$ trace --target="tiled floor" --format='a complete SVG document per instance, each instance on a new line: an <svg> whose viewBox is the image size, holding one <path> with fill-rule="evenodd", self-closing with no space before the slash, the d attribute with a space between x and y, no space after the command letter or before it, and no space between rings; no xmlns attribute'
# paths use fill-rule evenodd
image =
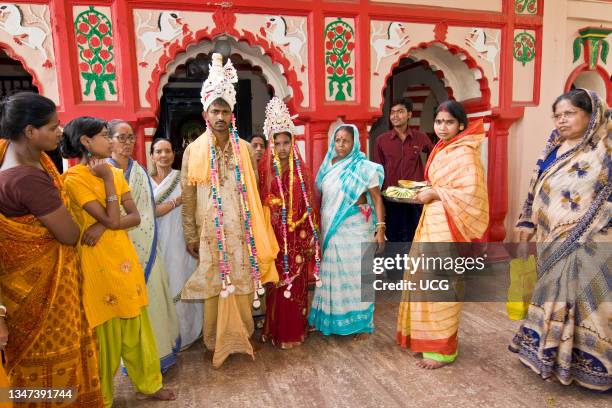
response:
<svg viewBox="0 0 612 408"><path fill-rule="evenodd" d="M451 408L468 407L595 407L612 401L611 394L594 393L574 385L568 386L546 382L520 364L515 355L507 351L507 344L519 324L506 318L504 303L466 303L463 310L460 331L460 354L455 364L435 371L426 371L415 366L415 359L394 344L397 304L378 304L375 316L376 331L368 341L356 342L350 337L325 337L317 333L311 335L303 346L285 352L264 344L254 360L241 355L231 356L220 369L213 369L200 342L181 354L178 365L170 370L164 382L178 392L178 400L173 402L137 401L132 386L127 378L117 376L114 407L257 407L261 408L318 407L447 407Z"/></svg>

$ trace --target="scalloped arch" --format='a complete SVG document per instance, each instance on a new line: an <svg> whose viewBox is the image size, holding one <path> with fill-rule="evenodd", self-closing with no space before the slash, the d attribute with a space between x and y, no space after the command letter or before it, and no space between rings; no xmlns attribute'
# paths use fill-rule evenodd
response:
<svg viewBox="0 0 612 408"><path fill-rule="evenodd" d="M303 99L301 88L301 82L297 79L297 75L290 63L279 48L245 30L240 34L236 29L232 29L222 34L216 35L211 34L207 28L185 38L181 44L173 44L159 60L151 75L151 80L146 92L146 97L157 117L160 106L160 99L161 82L164 77L167 79L170 65L176 60L177 56L189 53L188 49L201 43L212 43L216 38L223 37L234 40L241 51L235 50L253 65L260 67L266 78L272 84L276 84L274 92L291 97L286 101L291 111L296 111ZM257 50L257 52L247 53L243 49ZM284 81L280 80L279 71ZM240 46L241 42L245 45Z"/></svg>
<svg viewBox="0 0 612 408"><path fill-rule="evenodd" d="M393 74L393 70L400 65L402 58L412 58L418 61L424 61L436 72L440 72L439 77L450 90L449 94L459 101L475 101L469 106L476 106L478 109L470 109L470 111L480 110L484 111L491 108L491 93L483 70L475 61L468 51L450 43L438 41L422 42L409 49L398 57L391 67L383 82L385 86L381 89L379 107L380 112L384 105L384 94L388 80Z"/></svg>
<svg viewBox="0 0 612 408"><path fill-rule="evenodd" d="M254 67L260 68L265 79L274 90L276 95L283 99L293 97L293 89L288 83L283 73L282 66L272 61L270 57L265 54L261 47L254 47L243 41L238 41L232 37L227 37L232 45L232 53L238 54L247 62ZM157 92L161 95L163 88L168 82L169 78L175 71L178 66L201 53L209 53L214 48L214 41L205 40L198 43L188 46L185 52L178 55L175 60L168 64L166 72L160 79Z"/></svg>
<svg viewBox="0 0 612 408"><path fill-rule="evenodd" d="M32 84L37 88L40 95L45 95L45 90L36 73L31 67L29 67L21 55L20 55L10 46L4 42L0 42L0 48L5 51L8 56L12 59L18 61L26 72L31 75L32 79ZM57 103L60 101L56 101L56 105Z"/></svg>

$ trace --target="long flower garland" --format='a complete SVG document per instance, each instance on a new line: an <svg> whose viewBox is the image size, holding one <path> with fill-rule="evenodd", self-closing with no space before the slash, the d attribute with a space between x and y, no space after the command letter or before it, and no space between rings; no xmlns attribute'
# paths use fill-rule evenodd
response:
<svg viewBox="0 0 612 408"><path fill-rule="evenodd" d="M248 204L246 185L242 177L244 173L240 157L239 137L235 125L235 121L233 117L229 140L232 145L236 183L240 194L240 205L244 226L251 270L251 276L255 285L253 307L258 309L261 305L258 295L263 295L264 289L261 283L259 266L257 260L257 255L252 226L251 213ZM220 195L219 166L215 146L215 138L211 130L211 126L207 122L207 131L209 139L211 164L211 185L213 201L216 212L215 217L215 225L220 267L220 276L222 283L221 297L226 297L230 294L235 292L235 286L231 283L230 274L231 270L223 225L223 213L222 200Z"/></svg>
<svg viewBox="0 0 612 408"><path fill-rule="evenodd" d="M308 216L308 220L313 232L314 243L315 247L315 264L314 275L317 287L321 287L322 283L319 276L321 260L320 257L320 246L318 229L313 220L313 212L308 197L301 167L298 158L296 145L293 143L293 155L298 175L303 196L306 206Z"/></svg>
<svg viewBox="0 0 612 408"><path fill-rule="evenodd" d="M287 228L287 211L284 191L283 189L281 177L281 166L278 154L274 147L274 143L271 143L271 147L273 156L273 163L275 171L275 177L278 188L282 206L281 209L282 229L283 237L283 255L284 279L285 285L288 285L284 293L285 298L290 298L291 294L290 291L292 286L289 275L288 249ZM290 189L290 204L292 204L292 193ZM292 178L292 174L290 172L290 178Z"/></svg>
<svg viewBox="0 0 612 408"><path fill-rule="evenodd" d="M228 289L226 278L229 274L229 262L226 247L225 235L223 225L223 216L222 201L219 194L220 186L218 174L219 170L218 163L216 156L215 139L209 125L207 131L209 139L210 149L210 169L212 197L214 206L216 211L214 223L216 231L217 247L219 254L219 267L222 284L222 289L220 294L224 299L230 293L236 289L230 284Z"/></svg>
<svg viewBox="0 0 612 408"><path fill-rule="evenodd" d="M282 184L281 175L281 167L279 158L274 146L274 140L271 140L271 146L276 180L279 190L282 206L281 211L283 239L283 253L284 281L287 288L284 292L284 297L288 299L291 295L292 285L289 274L287 227L288 223L293 224L293 183L294 185L293 172L294 166L297 171L301 189L307 211L307 217L313 233L315 249L315 266L314 275L317 287L321 287L322 283L319 276L320 266L320 247L318 230L313 219L313 212L307 194L302 171L298 157L296 144L292 142L292 149L290 153L289 164L289 188L289 199L290 207L288 221L285 196Z"/></svg>

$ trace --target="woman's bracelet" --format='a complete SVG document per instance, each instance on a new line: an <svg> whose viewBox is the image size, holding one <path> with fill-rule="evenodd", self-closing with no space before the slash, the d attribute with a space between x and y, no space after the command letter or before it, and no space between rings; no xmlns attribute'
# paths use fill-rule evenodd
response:
<svg viewBox="0 0 612 408"><path fill-rule="evenodd" d="M118 196L116 195L109 195L111 196L107 196L106 200L107 202L111 202L118 201Z"/></svg>

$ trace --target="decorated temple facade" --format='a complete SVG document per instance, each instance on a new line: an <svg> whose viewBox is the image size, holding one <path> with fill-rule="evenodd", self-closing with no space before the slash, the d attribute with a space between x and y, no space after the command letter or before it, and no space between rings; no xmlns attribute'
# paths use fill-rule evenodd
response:
<svg viewBox="0 0 612 408"><path fill-rule="evenodd" d="M321 0L310 1L252 0L215 1L187 0L71 0L25 1L0 4L0 90L4 95L17 89L33 89L57 102L63 122L82 115L125 119L132 124L137 134L135 158L146 164L149 144L155 136L168 137L179 154L203 129L199 91L207 75L211 52L220 52L237 66L239 78L236 113L240 135L246 138L262 130L265 103L274 95L283 98L297 118L300 148L308 166L316 171L325 154L329 132L340 122L355 123L360 130L362 145L369 154L377 135L390 128L387 117L391 100L408 95L416 105L410 125L433 135L433 110L443 100L453 98L463 103L471 119L483 118L488 134L481 154L486 165L491 209L490 240L508 239L526 189L531 170L552 127L550 106L556 96L573 87L593 88L612 105L612 57L608 58L612 29L612 3L605 0Z"/></svg>

